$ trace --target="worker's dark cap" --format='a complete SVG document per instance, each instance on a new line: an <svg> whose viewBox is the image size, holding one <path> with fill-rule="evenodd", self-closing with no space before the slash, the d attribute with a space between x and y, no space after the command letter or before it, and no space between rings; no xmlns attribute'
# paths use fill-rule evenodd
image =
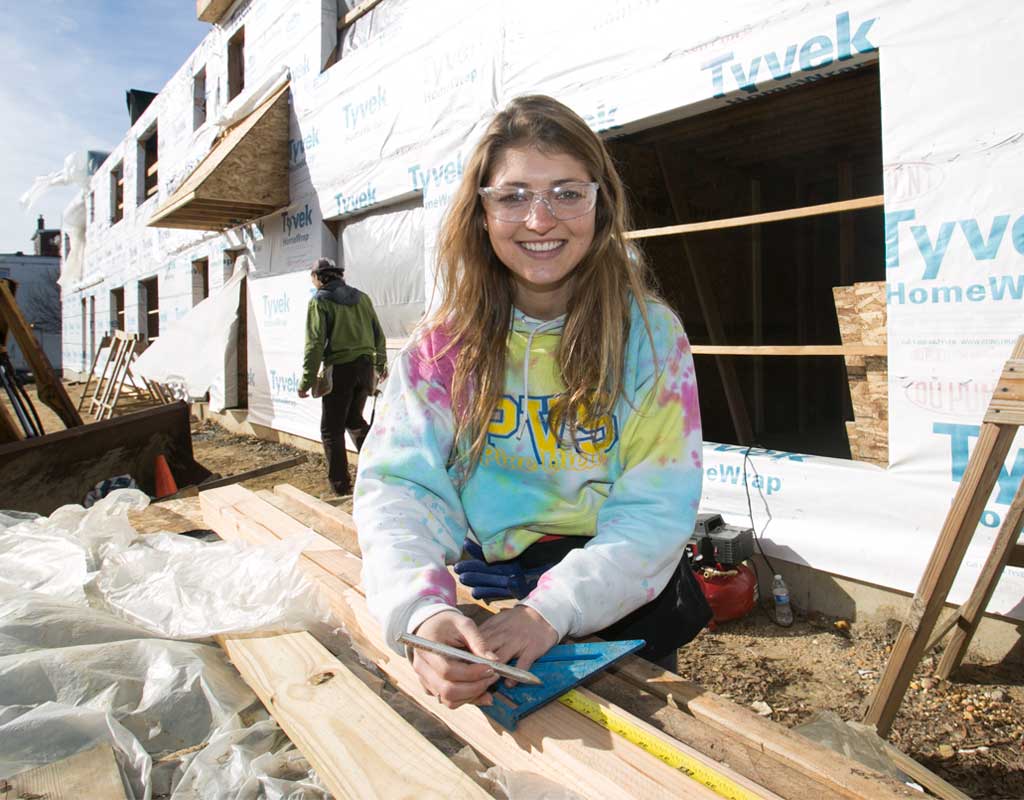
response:
<svg viewBox="0 0 1024 800"><path fill-rule="evenodd" d="M345 268L337 266L335 262L331 258L322 257L316 261L311 271L314 273L333 272L343 274Z"/></svg>

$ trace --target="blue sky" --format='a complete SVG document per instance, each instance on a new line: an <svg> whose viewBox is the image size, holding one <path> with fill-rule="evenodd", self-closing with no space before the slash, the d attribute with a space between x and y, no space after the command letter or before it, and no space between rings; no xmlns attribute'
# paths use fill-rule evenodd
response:
<svg viewBox="0 0 1024 800"><path fill-rule="evenodd" d="M11 3L4 13L0 37L0 151L4 156L0 173L0 252L31 251L31 238L38 213L44 213L48 227L60 227L61 212L75 192L68 188L52 189L27 213L17 200L37 176L61 169L67 153L90 149L108 151L123 138L130 124L124 95L128 88L159 91L211 27L195 19L195 0L34 0L28 3Z"/></svg>

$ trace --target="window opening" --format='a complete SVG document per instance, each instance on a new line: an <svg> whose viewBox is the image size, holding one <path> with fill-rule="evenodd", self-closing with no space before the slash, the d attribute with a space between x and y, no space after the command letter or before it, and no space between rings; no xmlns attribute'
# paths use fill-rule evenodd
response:
<svg viewBox="0 0 1024 800"><path fill-rule="evenodd" d="M664 298L681 314L694 348L705 440L848 458L854 442L848 423L853 416L850 383L863 368L842 344L836 310L841 287L878 285L884 326L884 256L879 72L877 62L834 77L662 125L608 142L635 200L637 224L634 239L648 257Z"/></svg>
<svg viewBox="0 0 1024 800"><path fill-rule="evenodd" d="M110 175L110 208L111 210L110 219L112 225L118 222L124 217L124 179L123 162L119 162L116 166L112 168Z"/></svg>
<svg viewBox="0 0 1024 800"><path fill-rule="evenodd" d="M139 141L139 170L140 174L138 201L139 205L157 193L158 189L158 129L155 124Z"/></svg>
<svg viewBox="0 0 1024 800"><path fill-rule="evenodd" d="M209 258L204 258L192 261L192 305L194 306L209 296Z"/></svg>
<svg viewBox="0 0 1024 800"><path fill-rule="evenodd" d="M158 278L154 277L139 282L139 324L140 332L144 333L149 341L153 341L159 337L160 333L159 302Z"/></svg>
<svg viewBox="0 0 1024 800"><path fill-rule="evenodd" d="M327 54L323 61L322 71L327 70L341 59L344 54L365 44L377 35L383 26L374 26L368 18L363 25L356 25L384 1L382 0L326 0L325 6L336 6L337 11L336 16L333 47ZM325 13L325 24L330 24L326 19Z"/></svg>
<svg viewBox="0 0 1024 800"><path fill-rule="evenodd" d="M203 66L193 77L193 130L195 131L205 123L207 118L206 101L206 70Z"/></svg>
<svg viewBox="0 0 1024 800"><path fill-rule="evenodd" d="M114 331L118 330L125 331L125 293L124 286L110 291L110 329Z"/></svg>
<svg viewBox="0 0 1024 800"><path fill-rule="evenodd" d="M243 91L245 83L244 56L245 34L243 26L230 38L228 46L228 98L229 102Z"/></svg>

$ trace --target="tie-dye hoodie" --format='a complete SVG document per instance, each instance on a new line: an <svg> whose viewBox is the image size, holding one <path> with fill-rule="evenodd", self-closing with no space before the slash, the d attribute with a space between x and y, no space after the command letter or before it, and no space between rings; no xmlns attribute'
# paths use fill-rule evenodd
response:
<svg viewBox="0 0 1024 800"><path fill-rule="evenodd" d="M480 543L489 561L512 559L543 536L553 534L592 537L585 547L574 550L545 574L524 603L539 611L561 636L584 636L610 625L659 594L671 577L693 528L701 491L702 447L697 390L689 343L677 317L661 303L647 304L656 353L652 357L650 341L635 301L624 368L623 394L609 417L579 423L574 446L568 435L560 445L546 418L552 400L564 391L556 360L563 320L539 321L516 311L507 342L505 394L496 409L480 464L462 486L447 466L454 439L451 394L454 352L433 360L447 340L438 328L409 345L394 362L373 427L360 453L353 509L363 556L363 582L371 610L394 648L398 636L455 603L455 581L444 565L458 560L467 534Z"/></svg>

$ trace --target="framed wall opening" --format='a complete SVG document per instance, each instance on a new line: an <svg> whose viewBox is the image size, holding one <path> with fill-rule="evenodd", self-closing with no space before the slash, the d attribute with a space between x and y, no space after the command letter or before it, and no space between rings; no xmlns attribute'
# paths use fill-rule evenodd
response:
<svg viewBox="0 0 1024 800"><path fill-rule="evenodd" d="M110 315L110 331L125 331L125 291L123 286L110 291L110 301L109 305Z"/></svg>
<svg viewBox="0 0 1024 800"><path fill-rule="evenodd" d="M656 127L608 142L633 199L636 230L708 222L707 230L635 239L648 257L663 295L682 317L694 348L705 440L844 458L852 457L845 423L854 417L832 288L885 280L879 75L877 62L834 77ZM723 220L790 209L804 209L786 221L721 227ZM832 213L833 205L807 213L806 208L842 202L858 209ZM791 355L796 352L830 352L826 355Z"/></svg>
<svg viewBox="0 0 1024 800"><path fill-rule="evenodd" d="M160 336L159 298L159 285L157 276L138 283L139 317L139 331L144 333L149 341L154 341Z"/></svg>
<svg viewBox="0 0 1024 800"><path fill-rule="evenodd" d="M140 205L158 192L158 172L159 144L158 127L155 123L139 140L138 151L138 194L137 203Z"/></svg>
<svg viewBox="0 0 1024 800"><path fill-rule="evenodd" d="M191 288L192 294L192 305L194 306L209 296L209 258L203 258L192 261L192 284Z"/></svg>
<svg viewBox="0 0 1024 800"><path fill-rule="evenodd" d="M206 73L205 65L193 75L193 131L197 130L206 122L207 116Z"/></svg>
<svg viewBox="0 0 1024 800"><path fill-rule="evenodd" d="M245 30L243 26L229 39L227 57L227 78L228 98L229 102L243 91L245 84Z"/></svg>
<svg viewBox="0 0 1024 800"><path fill-rule="evenodd" d="M110 174L110 220L111 224L115 224L124 218L124 178L123 161L112 168Z"/></svg>

